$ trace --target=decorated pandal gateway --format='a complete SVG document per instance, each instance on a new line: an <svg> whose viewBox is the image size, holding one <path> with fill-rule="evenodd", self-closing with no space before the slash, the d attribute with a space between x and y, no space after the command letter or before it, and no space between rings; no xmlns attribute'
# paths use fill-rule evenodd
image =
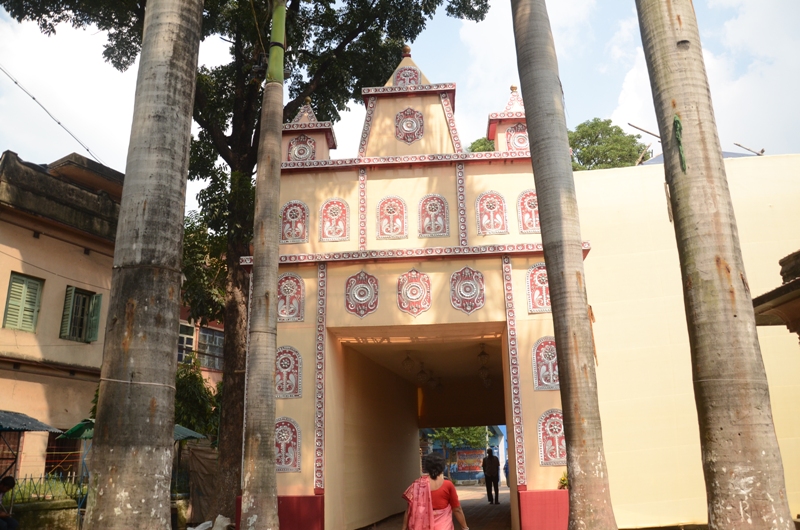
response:
<svg viewBox="0 0 800 530"><path fill-rule="evenodd" d="M489 116L487 137L495 142L495 152L466 153L454 121L456 86L430 83L407 52L386 86L362 89L366 113L357 159L330 159L336 140L331 122L317 122L309 103L283 129L282 200L278 349L276 364L276 459L282 520L311 529L348 530L364 527L405 509L401 493L419 474L419 429L425 427L508 425L510 492L500 509L511 509L513 528L534 528L537 509L556 488L565 468L566 456L549 294L522 99L514 87L504 109ZM603 249L583 242L590 300L600 321L595 326L601 406L613 499L620 527L654 526L705 521L705 502L678 267L663 192L663 166L592 172L598 181L578 187L579 198L591 203L582 213L583 233L594 232ZM641 250L641 242L662 250L645 274L640 259L618 258ZM657 287L626 285L654 273L662 275ZM788 481L795 506L800 485ZM798 468L796 456L785 460L787 471ZM776 398L776 426L783 415ZM796 362L783 368L800 375ZM777 348L796 347L787 332L788 342Z"/></svg>

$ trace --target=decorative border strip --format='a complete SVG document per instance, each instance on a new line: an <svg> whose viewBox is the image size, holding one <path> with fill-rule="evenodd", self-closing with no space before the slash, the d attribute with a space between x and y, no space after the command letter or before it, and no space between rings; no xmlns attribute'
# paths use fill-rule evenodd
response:
<svg viewBox="0 0 800 530"><path fill-rule="evenodd" d="M392 259L405 258L415 258L428 256L439 257L459 255L478 255L493 256L505 254L533 254L543 252L543 247L541 243L452 247L433 247L387 250L365 250L312 254L284 254L279 257L279 263L308 263L332 261L337 262ZM253 256L242 256L239 261L241 266L253 266ZM584 241L581 249L588 253L591 249L591 243Z"/></svg>
<svg viewBox="0 0 800 530"><path fill-rule="evenodd" d="M519 111L515 112L509 112L493 113L489 114L489 119L495 119L493 120L504 119L525 119L525 112Z"/></svg>
<svg viewBox="0 0 800 530"><path fill-rule="evenodd" d="M312 130L316 130L325 132L327 144L330 150L336 148L337 144L332 122L303 122L301 123L287 123L282 126L283 131L303 130L307 131Z"/></svg>
<svg viewBox="0 0 800 530"><path fill-rule="evenodd" d="M456 83L442 83L438 84L414 85L394 86L372 87L362 88L362 96L386 95L402 93L411 93L416 94L432 92L439 92L443 90L455 91L456 87Z"/></svg>
<svg viewBox="0 0 800 530"><path fill-rule="evenodd" d="M466 208L465 175L465 167L463 162L456 163L456 181L457 185L458 217L459 245L465 248L468 244L467 235Z"/></svg>
<svg viewBox="0 0 800 530"><path fill-rule="evenodd" d="M366 113L359 146L358 155L360 157L364 157L368 143L372 124L374 111L376 106L377 98L373 96L368 99L365 105L366 109ZM345 160L358 160L356 159L342 159ZM304 166L296 166L299 167L306 167ZM327 161L331 163L331 160ZM282 164L282 170L283 168L283 162Z"/></svg>
<svg viewBox="0 0 800 530"><path fill-rule="evenodd" d="M395 165L413 163L437 163L455 161L501 160L516 159L530 159L530 151L502 151L466 153L391 156L387 157L368 157L362 156L366 149L372 117L368 106L364 129L359 150L359 158L301 161L287 161L281 163L281 169L345 168L369 165Z"/></svg>
<svg viewBox="0 0 800 530"><path fill-rule="evenodd" d="M512 402L512 418L517 479L516 483L518 487L526 485L525 453L522 408L520 390L519 363L518 349L513 292L511 258L507 254L502 257L505 302L508 336L508 348Z"/></svg>
<svg viewBox="0 0 800 530"><path fill-rule="evenodd" d="M452 140L455 152L460 154L462 151L462 145L458 134L454 117L454 113L450 98L447 92L441 92L440 96L445 115L449 128L450 135Z"/></svg>
<svg viewBox="0 0 800 530"><path fill-rule="evenodd" d="M367 223L366 219L367 191L367 175L366 168L359 168L359 182L358 186L359 190L359 250L363 251L366 250L366 229Z"/></svg>
<svg viewBox="0 0 800 530"><path fill-rule="evenodd" d="M325 349L326 332L327 263L318 263L318 282L315 366L315 444L314 481L315 495L320 495L324 493L324 456L325 442L324 438L325 430Z"/></svg>

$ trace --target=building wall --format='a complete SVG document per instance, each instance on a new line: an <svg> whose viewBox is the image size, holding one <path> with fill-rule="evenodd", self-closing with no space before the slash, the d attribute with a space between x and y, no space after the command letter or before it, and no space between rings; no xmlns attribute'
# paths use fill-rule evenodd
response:
<svg viewBox="0 0 800 530"><path fill-rule="evenodd" d="M41 234L39 238L33 238L33 230L8 223L0 219L0 310L5 311L11 271L45 280L41 295L41 304L35 333L4 328L0 328L0 355L34 361L48 361L80 367L98 369L101 363L103 346L102 331L98 341L87 343L77 342L59 338L59 334L67 284L103 295L100 328L104 331L109 300L112 258L94 251L84 255L84 247L52 237L75 239L57 230Z"/></svg>
<svg viewBox="0 0 800 530"><path fill-rule="evenodd" d="M415 387L400 377L346 346L343 355L345 378L344 425L343 429L344 461L329 461L328 466L343 465L345 516L345 525L329 528L357 529L404 510L407 505L400 495L419 475L419 428L416 411L417 392Z"/></svg>
<svg viewBox="0 0 800 530"><path fill-rule="evenodd" d="M613 503L620 528L706 522L706 508L696 411L693 392L690 355L674 229L668 217L662 165L575 173L583 237L593 245L585 263L588 297L596 318L594 329L598 357L597 377L605 447ZM779 259L800 247L800 235L788 228L800 225L800 211L795 207L800 187L800 155L727 159L726 166L750 288L754 297L779 284ZM796 337L782 327L758 328L770 388L775 426L782 452L788 496L792 513L800 513L800 428L796 421L796 406L800 401L800 360Z"/></svg>

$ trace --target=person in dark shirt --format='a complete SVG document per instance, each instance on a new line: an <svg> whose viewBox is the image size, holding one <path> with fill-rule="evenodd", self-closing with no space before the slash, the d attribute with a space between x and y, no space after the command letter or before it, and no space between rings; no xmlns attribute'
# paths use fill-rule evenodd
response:
<svg viewBox="0 0 800 530"><path fill-rule="evenodd" d="M17 521L11 517L2 504L2 497L7 492L14 488L16 482L14 478L10 476L7 476L0 479L0 530L17 530L19 525Z"/></svg>
<svg viewBox="0 0 800 530"><path fill-rule="evenodd" d="M499 504L499 474L500 466L499 459L493 455L493 450L488 448L488 455L483 459L482 466L485 477L486 488L489 504ZM492 488L494 488L494 498L493 496Z"/></svg>

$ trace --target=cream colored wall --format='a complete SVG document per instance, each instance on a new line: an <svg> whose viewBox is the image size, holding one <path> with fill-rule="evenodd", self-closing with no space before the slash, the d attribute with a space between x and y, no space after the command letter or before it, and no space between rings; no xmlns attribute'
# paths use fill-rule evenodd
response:
<svg viewBox="0 0 800 530"><path fill-rule="evenodd" d="M278 327L277 346L292 346L300 353L303 365L302 370L302 398L282 398L276 400L276 417L288 417L294 420L300 428L301 446L300 473L278 473L278 495L314 495L314 456L315 440L314 427L316 326L317 274L317 265L294 265L280 268L280 273L293 272L303 279L305 287L305 310L303 322L281 323Z"/></svg>
<svg viewBox="0 0 800 530"><path fill-rule="evenodd" d="M583 237L593 244L585 263L588 296L596 318L594 329L598 360L598 389L612 499L620 528L706 522L706 511L696 412L694 403L690 357L674 231L668 217L662 165L641 167L575 173ZM800 235L788 228L800 225L800 210L795 206L800 189L800 155L725 160L749 283L754 297L780 284L778 259L800 247ZM800 359L796 337L783 328L759 328L763 356L770 384L776 431L782 451L789 500L792 513L800 512L800 431L796 419L796 407L800 399Z"/></svg>
<svg viewBox="0 0 800 530"><path fill-rule="evenodd" d="M430 261L414 262L408 261L373 264L330 264L328 270L328 301L327 326L332 327L422 325L452 323L505 321L501 264L500 258L484 258L447 261ZM484 273L486 302L483 308L469 315L453 308L450 302L450 277L453 272L467 266ZM416 317L399 310L397 304L397 278L412 268L429 275L431 280L432 308ZM344 288L347 278L358 273L362 269L378 278L379 288L379 302L376 312L361 318L344 310L345 306Z"/></svg>
<svg viewBox="0 0 800 530"><path fill-rule="evenodd" d="M368 170L367 191L367 249L386 249L458 246L458 206L456 194L456 171L454 166L438 166L425 168L377 168ZM438 194L445 198L448 205L450 233L448 237L419 238L419 228L420 202L427 194ZM399 196L405 201L407 210L407 237L402 239L377 239L378 229L378 203L387 196Z"/></svg>
<svg viewBox="0 0 800 530"><path fill-rule="evenodd" d="M330 159L330 152L325 133L318 130L307 130L297 129L299 130L284 131L282 136L281 151L281 161L289 161L288 152L289 143L295 138L303 134L309 138L313 139L315 143L315 155L314 160L325 160Z"/></svg>
<svg viewBox="0 0 800 530"><path fill-rule="evenodd" d="M455 153L443 107L439 95L436 93L417 96L391 98L383 97L378 97L374 112L372 125L366 152L366 157L375 157L396 156L433 153L438 154ZM409 145L394 136L396 115L408 107L423 114L423 137Z"/></svg>
<svg viewBox="0 0 800 530"><path fill-rule="evenodd" d="M470 245L481 245L523 243L541 243L541 234L521 234L518 217L517 201L521 193L526 190L535 188L529 160L522 161L509 161L479 164L467 164L465 168L467 194L466 195L466 212L468 241ZM509 232L503 235L477 235L476 200L483 193L488 191L497 191L505 198Z"/></svg>
<svg viewBox="0 0 800 530"><path fill-rule="evenodd" d="M63 430L70 428L89 416L94 395L98 382L90 379L86 376L70 376L65 372L59 376L47 375L22 371L27 368L24 364L21 370L14 370L4 366L0 371L0 385L3 390L2 409L26 414L49 425ZM22 478L26 475L38 477L44 473L48 433L24 433L24 437L17 475Z"/></svg>
<svg viewBox="0 0 800 530"><path fill-rule="evenodd" d="M358 249L358 211L359 207L358 196L358 169L344 171L312 173L284 173L281 182L281 206L292 200L301 200L309 207L309 243L280 244L280 254L318 253L342 251L350 251ZM344 200L349 205L349 240L336 242L320 242L319 232L320 224L320 208L326 199L337 198Z"/></svg>
<svg viewBox="0 0 800 530"><path fill-rule="evenodd" d="M0 355L36 361L48 361L84 367L99 368L102 360L103 339L108 305L112 265L112 258L95 252L85 255L82 247L56 239L44 233L37 239L33 237L31 230L0 221L0 308L5 311L11 272L16 272L45 280L41 296L41 306L35 333L0 328ZM99 340L91 343L83 343L59 338L60 327L67 284L103 295Z"/></svg>
<svg viewBox="0 0 800 530"><path fill-rule="evenodd" d="M410 483L419 476L419 434L416 410L417 392L413 385L351 349L345 347L343 356L345 377L344 426L344 461L328 461L328 466L343 466L345 514L345 524L342 528L348 530L361 528L405 509L406 503L401 496Z"/></svg>
<svg viewBox="0 0 800 530"><path fill-rule="evenodd" d="M324 473L325 483L324 518L325 529L344 529L349 508L345 503L346 493L345 480L346 422L347 412L346 408L347 380L344 348L329 332L326 338L325 363L325 441L324 450L326 464Z"/></svg>

